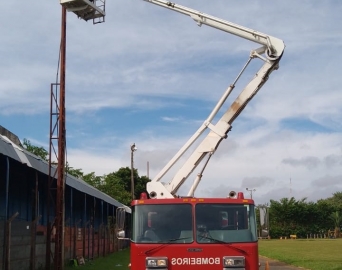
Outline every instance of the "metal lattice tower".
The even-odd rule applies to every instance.
[[[47,224],[46,265],[46,269],[50,269],[51,259],[53,253],[51,249],[52,233],[52,228],[56,228],[55,241],[55,248],[53,260],[55,270],[60,270],[64,269],[64,238],[65,216],[65,166],[66,162],[65,157],[66,136],[65,91],[66,47],[66,17],[67,11],[73,12],[80,18],[86,21],[93,20],[93,24],[104,22],[105,14],[105,0],[60,0],[62,7],[61,37],[60,54],[60,83],[51,84],[50,117],[50,135],[49,158],[49,177],[48,184],[47,215]],[[50,220],[54,190],[56,198],[54,206],[55,212],[55,218],[52,224]],[[53,171],[53,164],[57,163],[57,169]],[[56,187],[53,187],[54,179],[57,179]],[[56,161],[51,160],[54,153]]]

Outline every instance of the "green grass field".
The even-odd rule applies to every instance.
[[[315,239],[309,240],[303,239],[291,240],[259,240],[259,253],[263,256],[281,261],[289,264],[306,268],[312,270],[342,270],[342,239]],[[107,270],[111,269],[124,270],[128,270],[129,256],[129,248],[110,255],[96,259],[81,266],[77,267],[87,270]],[[72,266],[67,266],[67,270],[76,269]]]
[[[69,270],[77,268],[88,270],[128,270],[129,256],[130,256],[129,249],[126,249],[109,255],[105,257],[101,257],[89,262],[86,262],[86,264],[81,266],[76,267],[74,266],[67,266],[65,270]]]
[[[259,254],[264,256],[297,266],[303,267],[307,269],[316,270],[342,270],[342,239],[309,239],[311,240],[302,239],[292,240],[289,239],[285,240],[259,240]]]

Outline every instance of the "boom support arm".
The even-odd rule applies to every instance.
[[[196,21],[199,26],[203,24],[229,33],[251,41],[262,45],[266,46],[265,54],[267,58],[271,60],[275,60],[279,58],[282,54],[285,48],[284,42],[279,39],[251,29],[235,24],[195,10],[173,3],[169,1],[161,0],[143,0],[157,5],[189,16]]]
[[[147,184],[147,190],[151,198],[173,198],[180,187],[193,171],[208,154],[210,154],[202,170],[198,175],[187,196],[193,196],[197,186],[202,177],[202,173],[210,158],[217,148],[222,140],[226,138],[233,122],[248,103],[265,83],[272,72],[276,69],[283,53],[285,46],[282,40],[272,37],[250,29],[225,21],[203,13],[162,0],[144,0],[190,16],[200,25],[204,24],[244,38],[263,45],[262,47],[252,51],[247,62],[233,83],[227,89],[209,116],[195,133],[160,172],[152,181]],[[256,58],[263,61],[264,63],[255,76],[242,91],[229,108],[215,125],[211,123],[214,118],[234,88],[236,83],[251,61]],[[159,182],[162,178],[173,166],[190,147],[203,133],[208,127],[211,131],[208,134],[198,146],[170,182],[165,183]],[[266,58],[261,55],[265,54]]]

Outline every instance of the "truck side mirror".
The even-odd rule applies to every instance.
[[[125,232],[124,228],[125,226],[126,208],[124,207],[118,207],[116,211],[116,235],[118,239],[123,240],[128,240],[130,239],[125,237]]]
[[[125,224],[126,211],[124,207],[119,207],[118,209],[117,207],[116,214],[116,226],[118,231],[124,230]]]

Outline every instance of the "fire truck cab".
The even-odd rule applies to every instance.
[[[131,269],[219,269],[225,268],[242,269],[255,269],[258,262],[258,254],[254,202],[244,198],[241,192],[240,198],[188,198],[135,200],[132,205],[132,223],[131,252],[132,256]]]

